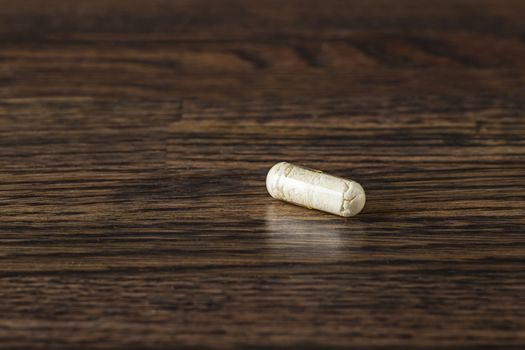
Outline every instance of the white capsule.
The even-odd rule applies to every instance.
[[[319,210],[345,217],[353,216],[359,213],[363,209],[366,199],[365,193],[361,185],[354,181],[341,178],[285,162],[281,162],[274,165],[269,171],[266,178],[266,186],[270,195],[274,198],[302,206]]]

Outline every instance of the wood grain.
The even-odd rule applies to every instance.
[[[14,7],[11,1],[0,0],[0,33],[2,41],[0,56],[0,97],[70,96],[178,98],[184,97],[223,98],[312,98],[356,95],[473,94],[505,95],[518,93],[522,95],[525,82],[525,24],[520,14],[525,13],[525,5],[521,0],[507,1],[429,1],[407,0],[394,2],[386,0],[358,1],[329,0],[321,5],[315,0],[292,1],[262,0],[243,2],[236,0],[205,1],[201,0],[183,1],[154,0],[146,2],[125,0],[83,0],[72,2],[61,0],[29,0]]]
[[[240,348],[469,349],[522,349],[525,345],[525,74],[524,8],[521,1],[348,1],[202,1],[30,1],[14,4],[0,0],[0,193],[0,343],[3,349],[131,348],[224,349]],[[283,159],[360,181],[367,192],[367,206],[359,216],[346,219],[274,201],[265,191],[266,170]]]

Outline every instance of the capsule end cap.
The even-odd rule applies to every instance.
[[[341,216],[345,217],[349,217],[354,216],[361,212],[364,207],[366,202],[366,198],[365,191],[359,183],[353,181],[347,186],[349,186],[347,191],[345,191],[341,213]]]
[[[268,172],[266,178],[266,187],[268,192],[273,198],[280,199],[277,195],[276,191],[277,191],[279,177],[285,173],[285,168],[291,164],[284,162],[280,162],[272,166],[272,167]]]

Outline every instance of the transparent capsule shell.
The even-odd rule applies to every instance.
[[[285,162],[281,162],[274,165],[269,171],[266,178],[266,186],[270,195],[274,198],[305,207],[318,210],[345,217],[350,217],[358,214],[364,207],[366,200],[366,196],[364,190],[360,184],[354,181],[334,176],[318,171]]]

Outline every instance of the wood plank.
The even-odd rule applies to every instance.
[[[87,344],[91,347],[171,347],[291,346],[368,347],[396,346],[423,347],[488,344],[520,347],[524,340],[524,253],[523,175],[525,171],[524,130],[520,99],[437,98],[397,100],[371,98],[239,102],[184,100],[11,99],[2,101],[2,207],[0,249],[2,291],[0,339],[9,346],[52,345],[59,348]],[[277,202],[265,194],[264,175],[272,163],[283,158],[360,180],[368,192],[368,203],[363,213],[349,220]]]
[[[525,345],[525,189],[523,183],[525,168],[525,2],[517,0],[416,1],[268,0],[103,1],[29,0],[22,2],[0,1],[0,267],[0,348],[11,349],[127,348],[228,349],[239,348],[338,349],[523,349]],[[275,201],[265,192],[265,174],[275,162],[286,160],[356,180],[367,190],[367,204],[360,216],[345,219]]]
[[[522,1],[465,1],[457,6],[453,0],[430,5],[428,1],[406,0],[402,2],[374,0],[367,3],[329,0],[322,7],[313,1],[252,1],[248,4],[229,0],[214,1],[211,5],[198,0],[177,2],[158,0],[148,2],[106,1],[54,1],[51,7],[48,1],[30,0],[13,7],[3,0],[0,30],[2,49],[0,53],[0,97],[67,96],[121,97],[125,96],[174,98],[187,97],[215,98],[330,97],[370,94],[374,95],[481,94],[524,94],[525,25],[519,13],[525,12]]]

